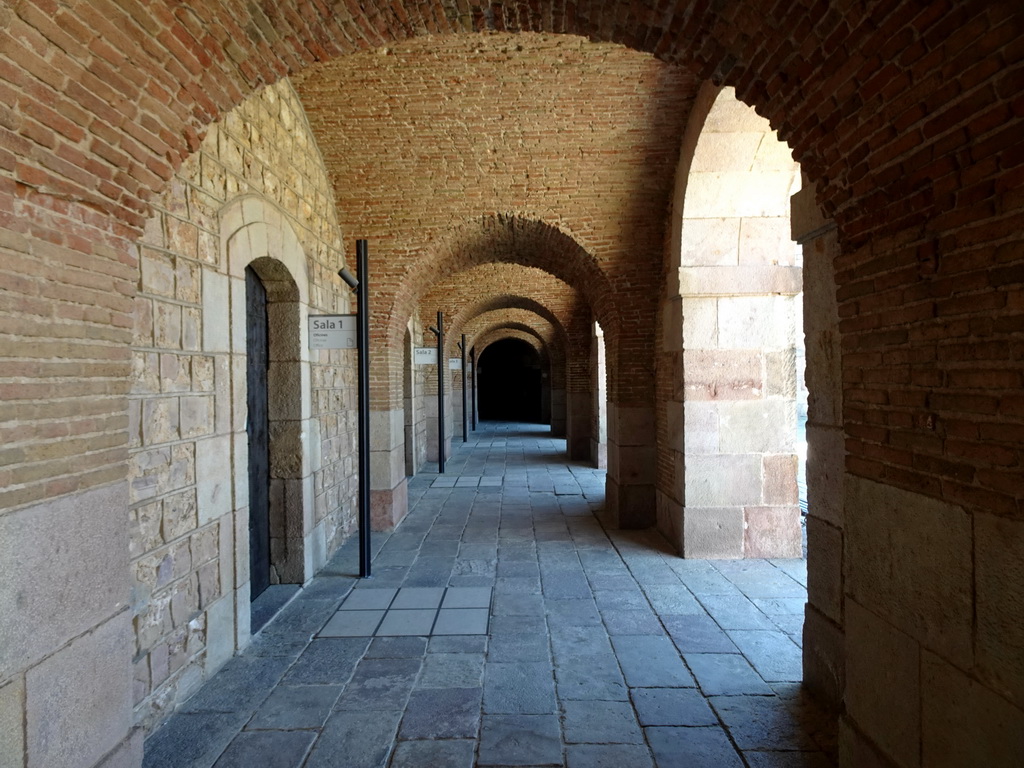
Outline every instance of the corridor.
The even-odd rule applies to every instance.
[[[409,481],[410,515],[392,534],[374,534],[373,577],[358,581],[356,537],[230,662],[146,741],[145,768],[370,768],[459,768],[473,766],[824,768],[835,763],[833,722],[800,693],[800,646],[806,580],[803,560],[702,561],[678,559],[656,532],[607,530],[600,521],[605,472],[565,461],[565,440],[552,439],[545,425],[485,424],[454,451],[443,475],[425,471]]]

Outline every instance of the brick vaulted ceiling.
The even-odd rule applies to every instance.
[[[504,259],[500,254],[467,252],[467,247],[443,247],[453,233],[487,217],[510,216],[546,223],[569,236],[580,246],[578,259],[592,264],[567,264],[550,254],[531,252],[526,257],[529,265],[547,270],[579,290],[596,267],[608,279],[646,292],[657,283],[681,134],[699,81],[690,73],[619,45],[566,36],[496,33],[479,36],[427,37],[348,56],[306,70],[294,79],[333,181],[341,226],[347,236],[370,238],[377,256],[374,284],[395,297],[394,310],[402,323],[430,285],[408,285],[410,269],[430,256],[435,261],[431,279],[444,279],[475,264]],[[486,250],[486,238],[473,241]]]

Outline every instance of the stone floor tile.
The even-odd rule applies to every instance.
[[[549,640],[546,634],[504,634],[492,638],[489,644],[487,661],[498,663],[523,661],[530,662],[550,662]]]
[[[391,588],[356,588],[348,595],[340,605],[340,610],[384,610],[390,606],[398,590]]]
[[[428,654],[441,653],[482,653],[486,651],[488,640],[487,636],[435,636],[430,637],[428,644]]]
[[[722,629],[750,629],[771,630],[775,628],[767,616],[757,609],[749,600],[742,596],[698,595],[698,598],[707,611]]]
[[[657,617],[650,609],[634,610],[602,610],[601,615],[609,634],[614,636],[619,635],[664,635],[665,631]]]
[[[504,634],[519,635],[524,633],[543,634],[548,630],[544,616],[493,616],[490,621],[489,633],[492,637]]]
[[[654,764],[649,751],[645,746],[618,744],[571,744],[566,747],[566,768],[653,768]]]
[[[571,626],[567,627],[555,627],[551,629],[550,634],[553,654],[556,659],[572,656],[586,656],[612,652],[611,642],[604,628],[600,626]]]
[[[330,619],[318,633],[317,637],[364,637],[374,635],[386,613],[384,610],[340,610]]]
[[[834,768],[835,764],[823,753],[819,752],[763,751],[745,751],[743,755],[748,764],[749,768]]]
[[[560,765],[563,759],[558,716],[554,714],[542,715],[484,715],[482,719],[478,766],[523,766]]]
[[[426,636],[430,634],[434,626],[437,615],[436,609],[415,610],[398,610],[392,609],[387,611],[376,633],[379,636]]]
[[[416,687],[421,689],[428,688],[471,688],[480,687],[483,683],[484,653],[429,653],[424,660],[422,668]]]
[[[739,651],[724,630],[707,614],[696,614],[694,615],[660,615],[661,620],[680,653],[735,653]]]
[[[447,739],[476,738],[478,734],[482,693],[482,688],[432,688],[413,691],[409,699],[398,734],[400,739]]]
[[[800,647],[790,639],[788,635],[780,631],[773,632],[756,630],[732,630],[727,633],[743,654],[764,680],[768,682],[791,681],[798,681],[802,679],[802,657]]]
[[[611,744],[643,744],[643,733],[637,720],[636,714],[628,702],[620,701],[584,700],[568,700],[563,703],[564,714],[563,719],[564,739],[566,743]]]
[[[484,682],[484,712],[488,714],[542,714],[556,712],[554,681],[550,664],[539,662],[516,662],[514,663],[487,663],[485,667]]]
[[[555,599],[545,598],[543,602],[549,628],[576,626],[589,626],[598,627],[602,626],[601,615],[594,599]]]
[[[403,587],[398,592],[390,606],[390,610],[403,609],[438,609],[445,593],[444,588],[416,587]]]
[[[740,654],[684,654],[684,658],[705,696],[755,694],[772,694],[772,690]]]
[[[210,712],[196,713],[178,712],[146,741],[143,763],[143,768],[181,768],[185,766],[212,766],[222,752],[240,731],[250,714],[243,712],[222,713]]]
[[[486,634],[488,630],[488,621],[489,613],[488,609],[472,608],[442,608],[438,613],[432,633],[440,635],[463,635]]]
[[[476,608],[489,609],[491,604],[492,590],[487,587],[451,587],[446,591],[441,608],[445,609]]]
[[[310,731],[295,731],[276,730],[272,731],[243,732],[234,739],[215,764],[213,768],[252,768],[256,766],[263,768],[300,768],[317,734]]]
[[[594,600],[597,606],[601,611],[624,610],[650,610],[650,605],[644,593],[634,583],[634,588],[630,590],[612,590],[593,588]]]
[[[591,655],[568,656],[558,660],[555,666],[555,676],[558,698],[564,702],[570,700],[628,701],[628,689],[622,676],[616,657],[611,653]]]
[[[372,640],[364,656],[366,658],[422,658],[427,648],[427,637],[379,637]]]
[[[357,666],[353,675],[336,705],[337,709],[361,711],[397,711],[404,707],[420,671],[422,662],[420,659],[363,659]]]
[[[401,741],[397,744],[389,768],[473,768],[476,748],[476,740],[447,740],[443,741]]]
[[[671,640],[664,636],[618,636],[612,638],[613,646],[627,684],[631,687],[695,687],[694,679],[684,664]]]
[[[781,615],[790,615],[803,617],[806,604],[806,597],[786,597],[752,598],[751,602],[760,610],[771,618]]]
[[[742,750],[778,750],[815,751],[818,747],[805,724],[801,720],[799,708],[777,697],[767,696],[719,696],[710,698],[711,704],[729,731],[737,746]]]
[[[246,730],[279,729],[317,729],[323,726],[342,690],[341,685],[300,686],[281,685],[274,689],[270,696],[260,707],[246,726]]]
[[[706,611],[693,595],[680,583],[666,585],[662,584],[645,586],[644,592],[655,612],[661,615],[705,615]]]
[[[725,732],[719,726],[692,728],[668,727],[652,727],[644,729],[649,744],[654,755],[657,768],[744,768],[743,763]]]
[[[669,563],[669,566],[684,585],[695,595],[737,595],[741,594],[737,587],[713,567],[705,561],[680,559]]]
[[[696,689],[676,688],[634,688],[629,692],[641,726],[709,726],[718,724],[718,719],[703,696]]]
[[[277,656],[237,656],[228,661],[212,680],[213,684],[205,686],[180,708],[180,712],[246,712],[251,714],[269,695],[291,664],[290,658]]]
[[[284,677],[283,682],[290,685],[309,684],[343,684],[348,682],[357,663],[369,644],[369,638],[325,638],[313,640]]]
[[[344,755],[344,764],[361,768],[383,768],[387,762],[402,714],[402,710],[392,711],[338,711],[328,720],[307,761],[304,768],[338,768],[340,755]]]
[[[494,596],[492,615],[497,616],[543,616],[545,611],[545,602],[540,594],[529,594],[499,593]]]

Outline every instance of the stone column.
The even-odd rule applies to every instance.
[[[656,523],[656,507],[655,490],[657,455],[654,408],[650,406],[608,404],[608,424],[606,502],[609,523],[624,529],[648,528]]]
[[[845,449],[842,416],[843,401],[839,323],[833,262],[839,251],[835,223],[823,218],[814,199],[814,188],[805,180],[805,187],[792,198],[791,226],[793,239],[802,245],[804,253],[804,326],[806,349],[806,379],[808,391],[808,419],[805,433],[808,446],[807,474],[808,601],[805,613],[803,653],[805,684],[822,700],[836,707],[841,703],[845,682],[843,584],[844,521],[843,513]]]
[[[408,497],[405,470],[405,413],[404,408],[386,411],[371,411],[370,418],[370,469],[371,473],[370,484],[371,524],[373,530],[392,530],[408,513]]]
[[[680,269],[680,291],[683,319],[683,361],[685,441],[685,505],[682,528],[682,552],[685,557],[737,558],[742,557],[800,557],[801,533],[797,493],[795,341],[796,299],[801,289],[801,268],[743,263],[736,266],[690,266]]]

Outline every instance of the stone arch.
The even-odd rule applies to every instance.
[[[801,552],[795,445],[796,415],[796,333],[802,286],[800,249],[790,240],[789,199],[799,185],[799,167],[765,120],[736,99],[732,89],[706,89],[702,97],[707,116],[695,111],[685,141],[687,147],[677,183],[682,197],[673,225],[672,252],[678,295],[667,304],[662,320],[679,346],[662,376],[671,376],[674,395],[663,406],[662,443],[678,456],[686,472],[677,471],[669,494],[661,499],[662,523],[686,557],[797,557]],[[683,501],[678,526],[670,497]],[[725,486],[715,478],[731,477]]]
[[[312,433],[311,378],[307,328],[309,285],[305,253],[286,216],[272,204],[257,196],[244,196],[225,205],[221,217],[223,257],[229,276],[225,306],[215,292],[205,297],[208,325],[228,327],[231,368],[238,377],[245,370],[246,328],[239,316],[245,305],[245,269],[253,269],[267,290],[269,338],[270,509],[271,583],[303,583],[313,576],[314,565],[312,464],[303,435]],[[232,398],[233,449],[232,476],[236,478],[248,476],[248,461],[245,449],[246,404],[243,397]],[[240,613],[249,582],[242,577],[236,587]],[[235,565],[241,574],[247,572],[241,561],[248,542],[237,542],[235,550],[240,561]],[[235,515],[242,521],[248,512],[245,498],[236,500]],[[236,380],[234,392],[245,391],[244,380]]]

